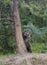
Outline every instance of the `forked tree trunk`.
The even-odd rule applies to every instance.
[[[15,33],[17,45],[18,52],[21,53],[25,53],[26,52],[26,48],[24,42],[22,35],[21,23],[20,20],[18,7],[18,2],[15,0],[13,0],[13,9],[14,7],[13,11],[14,10],[13,14],[14,12],[14,17],[15,29]]]

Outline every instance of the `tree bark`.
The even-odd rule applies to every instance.
[[[26,52],[26,47],[22,36],[22,32],[20,19],[19,15],[18,2],[19,1],[13,0],[13,11],[14,17],[15,29],[15,34],[17,45],[18,52],[22,54]]]

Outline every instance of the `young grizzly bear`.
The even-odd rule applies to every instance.
[[[23,38],[27,49],[27,51],[32,53],[30,42],[30,35],[31,37],[30,32],[26,32],[23,34]]]

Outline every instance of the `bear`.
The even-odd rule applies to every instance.
[[[27,50],[27,52],[31,52],[32,54],[32,51],[30,43],[30,36],[31,36],[30,32],[25,32],[24,34],[23,32],[23,37]]]

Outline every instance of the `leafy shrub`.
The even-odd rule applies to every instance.
[[[44,43],[35,43],[33,44],[32,45],[32,51],[36,53],[42,53],[43,49],[44,51],[45,45]],[[46,52],[45,51],[45,53],[46,53]]]

